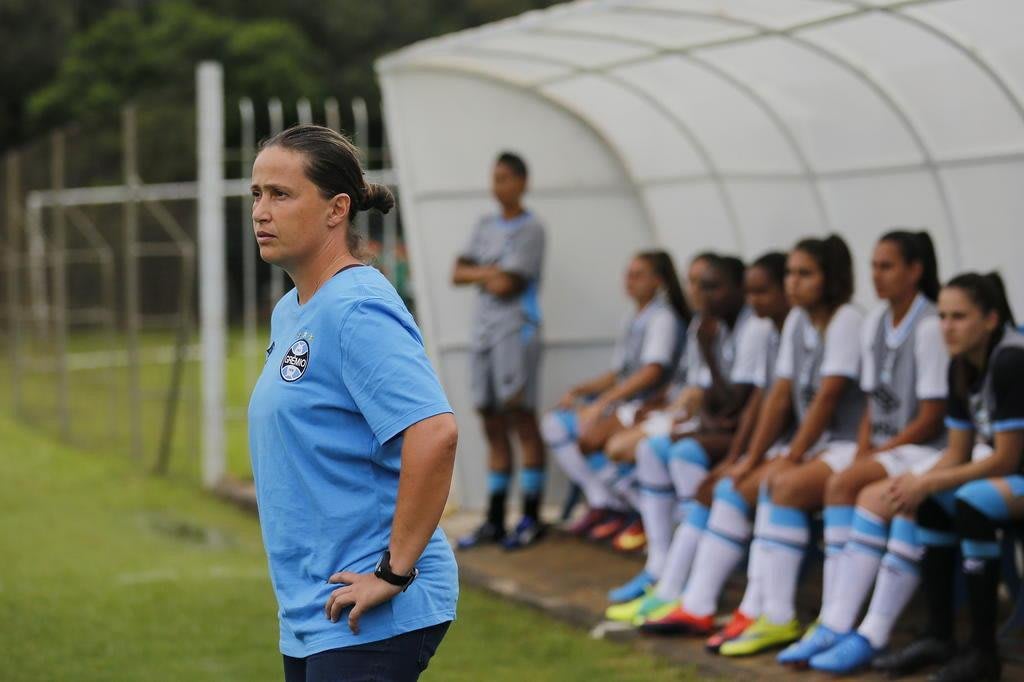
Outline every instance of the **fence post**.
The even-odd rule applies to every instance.
[[[138,461],[143,460],[143,398],[141,386],[140,349],[139,271],[138,258],[139,205],[137,193],[139,185],[137,143],[137,122],[135,106],[126,106],[122,111],[122,158],[124,181],[130,195],[123,207],[123,243],[125,270],[125,323],[127,343],[128,385],[129,442],[131,455]]]
[[[224,116],[223,69],[217,62],[201,62],[197,68],[198,196],[198,245],[200,286],[201,374],[202,432],[202,484],[209,489],[219,484],[226,470],[224,422],[225,408],[226,322],[226,259],[224,201]]]
[[[59,431],[62,439],[69,443],[71,436],[70,384],[68,372],[68,350],[67,346],[68,316],[66,257],[67,242],[66,217],[62,201],[59,197],[54,207],[54,237],[51,245],[50,258],[53,291],[52,318],[54,332],[57,379],[56,383]],[[56,131],[51,136],[51,183],[55,196],[60,197],[65,181],[65,136],[63,131]]]
[[[20,175],[20,161],[17,152],[11,151],[6,156],[6,218],[8,238],[6,253],[6,282],[9,331],[8,353],[10,358],[9,373],[13,414],[18,415],[22,413],[21,394],[21,330],[22,316],[19,283],[22,225],[22,203]]]

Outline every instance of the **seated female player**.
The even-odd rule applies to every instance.
[[[684,329],[691,317],[670,256],[662,251],[640,252],[630,263],[625,277],[626,291],[636,308],[626,321],[621,339],[615,348],[611,370],[569,389],[560,401],[557,409],[546,414],[542,421],[542,436],[569,479],[581,486],[589,506],[589,526],[595,525],[608,516],[626,509],[621,500],[611,494],[604,478],[597,473],[608,463],[601,450],[611,435],[631,425],[638,409],[668,383],[682,353],[685,337]]]

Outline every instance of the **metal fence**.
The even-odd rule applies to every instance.
[[[273,304],[289,285],[283,272],[260,261],[251,232],[249,175],[258,140],[297,122],[316,122],[349,132],[365,151],[372,181],[394,184],[384,134],[372,135],[371,113],[363,100],[352,101],[350,121],[344,120],[337,99],[323,102],[224,102],[219,64],[202,66],[193,97],[145,99],[125,106],[116,120],[67,127],[7,154],[0,172],[0,204],[3,208],[0,316],[9,362],[7,389],[2,398],[9,414],[77,446],[128,456],[156,471],[201,478],[210,486],[226,471],[243,476],[249,471],[244,419],[249,390],[262,364],[266,324]],[[380,267],[412,302],[403,273],[399,218],[394,212],[383,218],[363,216],[358,227],[368,233]],[[223,226],[218,235],[200,232],[204,211],[207,221]]]

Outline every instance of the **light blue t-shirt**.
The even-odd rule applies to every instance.
[[[367,266],[345,269],[323,285],[305,305],[300,305],[294,288],[281,299],[273,311],[267,360],[251,396],[248,415],[251,456],[261,525],[271,578],[279,606],[281,652],[292,657],[305,657],[321,651],[380,640],[454,619],[458,592],[457,565],[443,531],[436,530],[417,564],[420,574],[407,591],[362,615],[358,636],[349,631],[346,611],[335,624],[326,617],[323,608],[331,592],[341,586],[326,581],[338,571],[371,572],[388,546],[396,502],[404,430],[419,421],[452,410],[425,353],[420,331],[393,287],[376,269]]]

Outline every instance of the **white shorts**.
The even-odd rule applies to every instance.
[[[767,450],[764,456],[764,461],[771,461],[788,452],[788,443],[776,443]]]
[[[805,462],[814,459],[818,459],[826,464],[834,474],[843,471],[853,464],[857,451],[857,443],[848,441],[833,441],[828,443],[823,448],[809,450],[804,457]]]
[[[666,436],[671,433],[674,419],[672,414],[666,411],[651,411],[640,425],[645,435],[651,437]]]
[[[906,473],[911,473],[915,475],[920,475],[930,470],[940,458],[942,451],[931,447],[908,444],[875,454],[872,458],[883,466],[888,477],[896,477]]]
[[[615,411],[615,415],[620,423],[626,428],[630,428],[634,426],[636,422],[636,416],[644,402],[637,400],[633,400],[622,404],[617,407]]]

